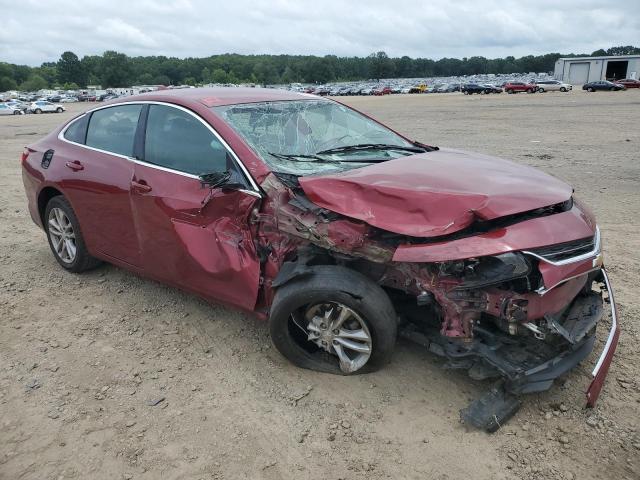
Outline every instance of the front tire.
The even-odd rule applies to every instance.
[[[543,93],[545,92],[544,88],[540,88],[539,87],[538,92]]]
[[[90,255],[83,238],[78,220],[70,204],[66,198],[60,195],[52,198],[46,206],[43,222],[51,250],[56,260],[62,267],[71,272],[78,273],[97,267],[101,262]]]
[[[375,371],[389,362],[395,345],[397,334],[396,313],[387,295],[381,287],[360,273],[343,267],[335,266],[312,266],[310,276],[292,280],[277,290],[270,313],[270,334],[275,347],[290,361],[298,367],[334,374],[347,375],[365,373]]]
[[[595,90],[594,88],[588,88],[587,90],[592,93],[596,91]]]
[[[42,112],[43,111],[39,108],[38,108],[33,112],[37,114],[41,114]]]
[[[561,87],[560,90],[561,92],[565,92],[567,91],[565,87]]]

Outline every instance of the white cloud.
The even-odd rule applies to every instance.
[[[55,61],[64,50],[71,50],[80,56],[114,50],[132,55],[205,56],[221,52],[361,56],[384,49],[389,55],[436,58],[480,55],[488,57],[550,53],[588,53],[599,48],[637,43],[640,38],[640,0],[538,0],[531,2],[516,0],[457,0],[453,2],[430,2],[421,9],[415,0],[371,0],[365,1],[319,0],[139,0],[86,0],[80,7],[77,1],[67,0],[0,0],[3,22],[0,32],[0,61],[37,65],[44,61]]]

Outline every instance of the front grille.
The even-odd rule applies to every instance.
[[[595,236],[587,238],[573,241],[529,250],[530,252],[551,262],[557,262],[593,252],[595,250],[597,241]]]

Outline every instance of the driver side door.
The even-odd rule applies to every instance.
[[[260,268],[249,220],[261,197],[238,166],[238,160],[209,125],[193,113],[180,107],[162,104],[150,104],[143,113],[143,139],[135,166],[131,189],[131,197],[138,238],[141,246],[143,268],[147,274],[159,280],[197,293],[209,299],[223,302],[247,310],[253,310],[258,294]],[[229,171],[234,182],[247,187],[242,189],[238,184],[233,188],[210,188],[201,182],[199,175],[219,173]]]

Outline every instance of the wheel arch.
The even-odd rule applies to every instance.
[[[60,195],[64,196],[60,190],[55,187],[51,186],[47,186],[42,188],[38,194],[37,201],[37,205],[39,217],[44,226],[44,216],[47,205],[51,199],[55,197]]]

